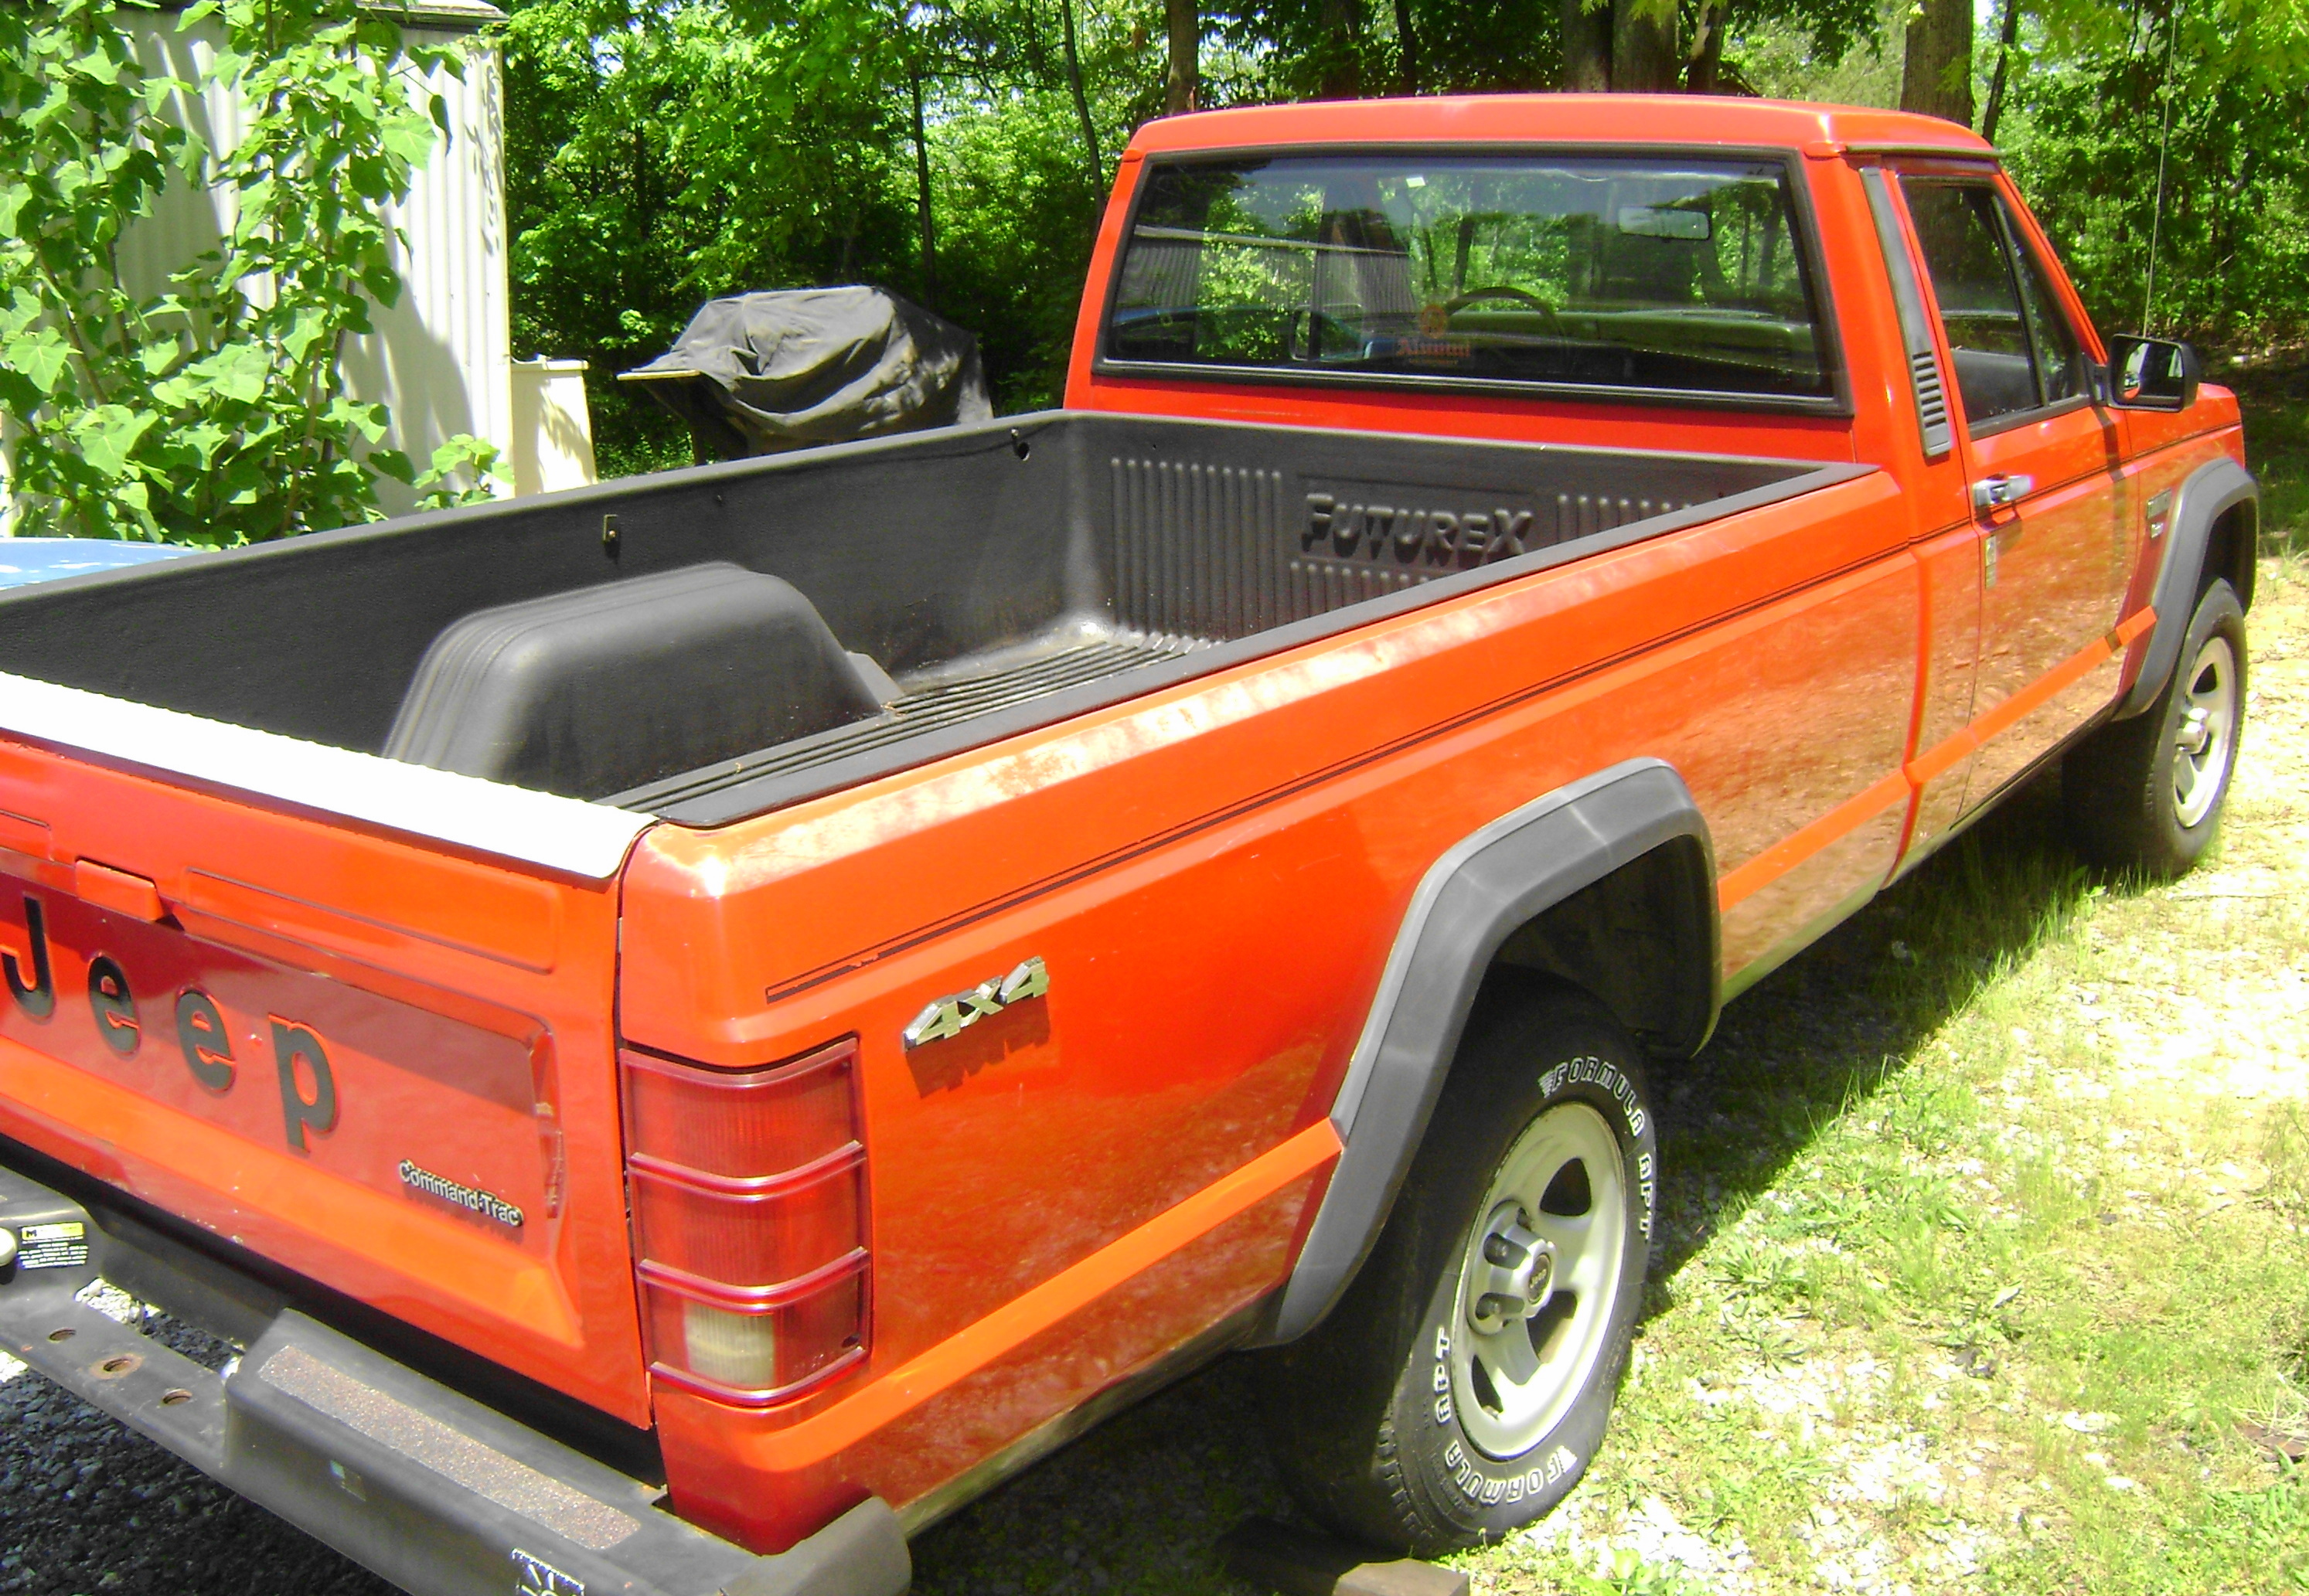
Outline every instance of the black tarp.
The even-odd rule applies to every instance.
[[[638,383],[690,425],[699,461],[759,455],[817,444],[989,419],[991,414],[974,335],[910,302],[871,287],[753,292],[711,300],[697,312],[670,351],[620,378]]]

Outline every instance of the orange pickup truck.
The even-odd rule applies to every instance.
[[[1310,1513],[1358,1540],[1427,1551],[1495,1538],[1547,1511],[1594,1455],[1626,1356],[1656,1212],[1652,1085],[1705,1043],[1721,1006],[2054,761],[2080,846],[2114,866],[2185,870],[2214,833],[2238,741],[2257,514],[2235,405],[2179,343],[2099,336],[1991,149],[1950,124],[1874,111],[1708,99],[1537,97],[1338,103],[1198,115],[1147,125],[1125,153],[1088,277],[1062,410],[718,465],[13,590],[0,609],[0,1338],[12,1355],[411,1592],[889,1596],[909,1581],[906,1537],[1145,1391],[1228,1349],[1265,1348],[1277,1455]],[[242,1348],[219,1373],[112,1322],[79,1298],[99,1277]]]

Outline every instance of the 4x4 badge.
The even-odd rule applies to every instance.
[[[1050,988],[1050,978],[1043,960],[1038,955],[1023,961],[1003,979],[987,980],[972,989],[931,1001],[901,1033],[907,1050],[958,1035],[962,1031],[1016,1004],[1044,996]]]

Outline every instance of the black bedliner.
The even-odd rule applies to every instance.
[[[725,824],[1492,582],[1842,479],[1862,469],[1777,460],[1591,449],[1059,411],[712,466],[329,532],[226,554],[52,582],[0,597],[0,670],[339,746],[385,753],[618,804],[696,826]],[[767,575],[805,602],[763,598],[755,643],[726,589]],[[624,729],[615,758],[547,746],[613,725]],[[742,751],[748,726],[773,729],[781,740]],[[856,677],[816,643],[821,620]],[[521,720],[530,703],[550,704],[553,726]],[[505,654],[518,691],[482,668]],[[666,598],[696,592],[695,616]]]

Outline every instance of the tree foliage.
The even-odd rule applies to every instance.
[[[1093,232],[1119,153],[1139,122],[1164,114],[1187,82],[1203,108],[1336,93],[1469,92],[1553,89],[1561,79],[1561,0],[1258,0],[1197,8],[1166,0],[513,0],[505,47],[518,348],[587,358],[598,450],[608,470],[685,462],[686,434],[613,380],[663,350],[702,300],[721,293],[864,280],[918,299],[978,332],[999,402],[1016,409],[1056,401]],[[1672,32],[1689,41],[1730,16],[1786,19],[1833,56],[1875,26],[1872,0],[1693,0]],[[1194,73],[1174,83],[1169,42],[1173,24],[1198,30]],[[918,88],[926,105],[926,151],[916,150],[911,109]],[[1665,18],[1673,0],[1621,0]]]
[[[2023,28],[2007,122],[1998,136],[2041,219],[2058,240],[2097,321],[2106,329],[2149,328],[2240,349],[2309,333],[2309,6],[2297,0],[2146,0],[2137,7],[2066,1]],[[2153,240],[2155,302],[2148,302]]]
[[[515,0],[506,38],[510,217],[515,233],[515,346],[588,358],[598,452],[610,470],[686,462],[686,434],[615,384],[614,375],[661,353],[703,299],[726,292],[862,280],[883,284],[978,331],[1000,398],[1016,406],[1051,398],[1071,329],[1074,289],[1054,285],[1079,270],[1113,161],[1137,122],[1163,112],[1167,64],[1156,4],[1127,13],[1074,0],[1076,99],[1061,0],[958,0],[912,5],[860,0]],[[916,150],[912,111],[917,89],[926,102],[928,150]],[[922,229],[924,168],[930,176],[931,248]]]
[[[9,492],[22,531],[229,544],[376,517],[375,481],[383,475],[451,497],[450,472],[487,464],[488,446],[467,437],[445,445],[424,472],[381,444],[389,420],[383,407],[346,397],[340,366],[347,339],[372,331],[370,305],[393,305],[400,292],[382,212],[432,151],[443,107],[411,93],[413,76],[454,56],[409,46],[395,25],[344,0],[204,0],[182,13],[180,29],[216,18],[223,40],[199,84],[164,75],[138,58],[125,8],[114,0],[56,0],[0,9],[0,404],[11,422]],[[153,290],[123,271],[125,236],[151,217],[171,184],[227,195],[218,243]],[[238,94],[248,108],[246,134],[231,151],[210,151],[170,106],[211,86]]]
[[[684,461],[685,433],[611,379],[664,349],[704,298],[746,289],[867,280],[918,299],[978,332],[999,402],[1017,410],[1059,397],[1082,273],[1117,157],[1136,125],[1191,99],[1199,108],[1314,97],[1547,90],[1573,85],[1896,99],[1921,5],[1907,0],[509,0],[502,47],[517,348],[592,361],[597,444],[609,470]],[[434,60],[353,0],[207,0],[233,41],[217,65],[261,109],[239,151],[205,151],[160,111],[192,87],[148,76],[123,43],[119,8],[151,0],[47,0],[0,8],[1,402],[17,425],[15,490],[44,527],[230,540],[373,514],[373,479],[416,470],[377,447],[385,417],[342,396],[337,354],[397,292],[379,214],[438,138],[412,82]],[[2105,325],[2140,322],[2155,237],[2157,327],[2233,344],[2299,335],[2309,314],[2309,0],[2019,0],[1972,38],[1972,0],[1937,7],[1965,27],[1933,49],[1971,64],[1963,84],[1925,72],[1959,115],[1986,115]],[[119,239],[171,185],[223,183],[238,199],[226,238],[163,293],[140,297],[113,266]]]
[[[600,447],[610,459],[646,464],[652,458],[647,411],[627,411],[602,378],[661,353],[702,299],[733,289],[883,277],[905,256],[911,234],[896,177],[909,119],[902,100],[906,35],[898,14],[873,4],[540,0],[515,8],[506,36],[508,206],[515,233],[515,346],[586,356],[595,367]]]

